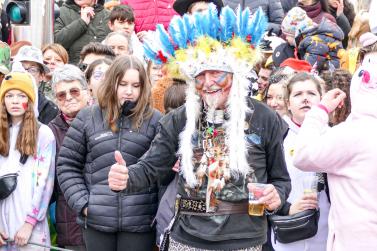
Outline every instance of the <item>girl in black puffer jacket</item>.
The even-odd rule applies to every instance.
[[[125,161],[128,165],[134,164],[147,150],[156,133],[158,124],[161,114],[151,108],[150,95],[150,84],[141,62],[133,56],[124,56],[115,60],[108,70],[103,83],[98,92],[98,104],[83,110],[77,115],[65,137],[60,152],[57,169],[59,183],[69,206],[77,212],[79,224],[84,227],[84,239],[88,250],[152,250],[154,243],[155,233],[150,227],[158,206],[157,185],[153,184],[149,187],[133,193],[124,192],[116,193],[109,189],[107,178],[111,166],[117,163]]]

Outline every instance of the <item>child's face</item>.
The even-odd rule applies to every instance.
[[[109,22],[109,26],[110,30],[115,32],[118,31],[122,31],[128,34],[132,34],[134,30],[135,25],[134,22],[131,22],[126,20],[122,20],[116,19],[114,22],[114,23]]]
[[[286,40],[288,43],[289,44],[292,46],[296,46],[295,41],[295,39],[293,35],[286,34]]]

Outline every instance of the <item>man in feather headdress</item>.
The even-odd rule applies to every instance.
[[[188,84],[187,96],[185,105],[171,112],[160,121],[161,126],[148,152],[135,165],[127,166],[120,155],[116,153],[116,162],[111,168],[108,181],[111,190],[132,193],[158,180],[163,180],[172,175],[171,169],[179,155],[180,161],[180,168],[175,216],[167,230],[161,245],[162,251],[169,242],[168,250],[237,250],[260,251],[267,238],[267,225],[266,214],[271,214],[280,208],[290,191],[290,180],[286,168],[282,146],[282,141],[285,133],[280,117],[260,102],[247,97],[247,74],[256,62],[260,60],[260,53],[257,47],[264,33],[267,21],[262,11],[257,11],[251,20],[249,10],[240,11],[236,14],[228,7],[223,8],[219,19],[215,6],[211,4],[207,12],[192,16],[174,17],[167,33],[160,25],[157,29],[160,40],[157,44],[145,44],[145,54],[156,63],[167,63],[169,71],[177,71],[185,77]],[[248,215],[248,199],[251,182],[267,184],[258,202],[265,205],[265,213],[261,216]]]

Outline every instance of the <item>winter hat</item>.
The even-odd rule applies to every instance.
[[[294,47],[290,46],[288,43],[284,43],[276,47],[272,55],[273,62],[276,67],[279,67],[282,62],[289,58],[293,58],[295,57],[294,52]]]
[[[3,42],[0,41],[0,73],[4,74],[5,75],[9,73],[10,63],[10,48],[7,43]]]
[[[363,47],[369,46],[377,42],[377,35],[374,34],[370,32],[369,32],[362,34],[359,40]]]
[[[293,58],[289,58],[284,61],[284,62],[280,64],[280,67],[289,67],[298,72],[311,72],[312,68],[312,66],[306,61]]]
[[[305,30],[314,26],[313,20],[309,18],[304,10],[299,7],[293,7],[287,14],[283,20],[281,26],[282,32],[285,34],[291,35],[296,37],[298,35],[299,31],[301,31]]]
[[[44,64],[43,59],[42,51],[39,49],[33,46],[25,46],[21,47],[14,59],[14,61],[23,62],[21,61],[26,61],[35,62],[42,66],[45,73],[47,73],[50,71],[48,67]]]
[[[25,93],[33,103],[34,103],[36,96],[33,85],[33,82],[31,77],[28,73],[18,72],[11,72],[5,76],[0,87],[0,102],[2,102],[4,96],[7,91],[14,89],[19,90]]]

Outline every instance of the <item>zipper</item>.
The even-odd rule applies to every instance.
[[[308,218],[312,217],[312,215],[306,215],[308,216],[304,216],[300,218],[297,218],[289,220],[274,220],[274,222],[279,223],[292,222],[302,220],[304,220]]]
[[[118,228],[121,232],[122,230],[122,191],[121,191],[117,194],[118,196],[118,201],[119,205],[118,210]],[[124,119],[123,114],[120,119],[120,124],[119,126],[118,139],[117,149],[120,153],[121,151],[121,137],[122,133],[123,119]]]

